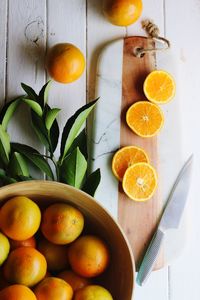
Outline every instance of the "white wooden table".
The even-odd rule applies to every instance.
[[[95,70],[98,54],[105,43],[112,39],[129,35],[143,34],[139,22],[127,28],[113,26],[104,19],[101,10],[102,0],[0,0],[0,101],[8,101],[13,97],[22,93],[20,82],[28,83],[37,90],[43,85],[47,78],[43,66],[43,60],[46,48],[58,42],[72,42],[81,48],[87,58],[87,71],[81,79],[70,85],[53,84],[50,102],[57,107],[63,108],[59,121],[62,127],[67,118],[88,99],[92,99],[94,95]],[[200,200],[198,187],[200,178],[200,155],[199,124],[200,102],[198,98],[200,82],[199,68],[200,64],[200,41],[199,37],[200,19],[200,0],[144,0],[144,9],[142,18],[151,17],[159,26],[162,34],[168,37],[174,45],[181,70],[181,114],[183,138],[183,152],[186,158],[190,152],[195,152],[195,168],[188,208],[189,214],[188,239],[187,246],[181,258],[170,267],[154,273],[144,288],[136,287],[134,300],[200,300],[200,260],[199,256],[200,238]],[[10,129],[13,138],[17,141],[30,143],[34,147],[40,147],[38,143],[34,140],[32,132],[27,124],[28,121],[23,111],[18,112],[19,124],[11,125]]]

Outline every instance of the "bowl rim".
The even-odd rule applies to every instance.
[[[0,188],[0,202],[1,204],[1,200],[5,199],[5,197],[9,197],[8,193],[14,194],[13,190],[20,185],[28,187],[35,183],[39,184],[43,186],[49,186],[49,185],[53,186],[53,185],[61,187],[64,189],[68,189],[68,191],[73,191],[77,192],[81,194],[89,199],[106,212],[106,213],[111,219],[117,227],[126,243],[129,253],[132,264],[132,275],[133,279],[132,286],[132,297],[133,295],[135,284],[135,275],[136,271],[135,262],[132,249],[131,248],[130,244],[127,237],[124,232],[124,231],[119,223],[103,205],[93,197],[85,192],[72,186],[68,185],[67,184],[54,181],[46,180],[32,180],[30,181],[25,181],[14,183],[1,187]]]

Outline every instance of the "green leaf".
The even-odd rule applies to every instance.
[[[51,145],[52,151],[53,152],[54,152],[57,146],[59,137],[59,127],[57,121],[58,120],[55,120],[50,130],[50,137],[49,137]]]
[[[12,143],[11,146],[14,151],[16,151],[22,154],[38,168],[43,172],[48,175],[51,179],[54,179],[53,173],[48,163],[44,158],[38,151],[31,147],[23,144],[16,143]]]
[[[59,108],[54,108],[52,109],[51,109],[47,112],[45,120],[45,124],[48,131],[50,130],[60,110]]]
[[[21,99],[22,99],[22,95],[21,97],[19,97],[11,101],[5,105],[4,106],[1,111],[0,114],[0,123],[1,123],[3,128],[6,130],[9,122],[11,118],[19,104]]]
[[[61,142],[61,150],[60,159],[61,163],[66,156],[68,152],[68,151],[77,135],[79,132],[82,126],[86,120],[88,116],[94,107],[98,99],[97,99],[92,102],[80,108],[67,122],[63,130]]]
[[[14,180],[16,179],[10,177],[6,175],[6,172],[2,169],[0,169],[0,180],[2,180],[3,184],[10,184],[18,182],[16,181],[18,180]]]
[[[30,106],[31,109],[40,117],[42,117],[43,112],[41,107],[37,102],[33,100],[27,99],[24,98],[23,101]]]
[[[8,168],[9,174],[10,175],[13,177],[15,177],[19,175],[25,176],[29,176],[29,172],[27,164],[25,159],[22,154],[18,153],[19,152],[14,152],[11,157]]]
[[[37,101],[38,100],[38,96],[33,89],[29,86],[23,83],[21,83],[21,86],[25,92],[26,92],[30,99]]]
[[[52,82],[50,79],[42,88],[39,93],[39,101],[42,107],[46,106],[45,105],[48,101],[48,96],[49,90],[51,86]]]
[[[47,133],[49,143],[50,147],[50,152],[54,153],[55,150],[57,146],[59,137],[59,127],[56,119],[54,119],[53,123],[50,129],[50,131],[47,131],[46,126],[45,124],[44,126]],[[51,108],[47,103],[44,108],[44,112],[43,116],[44,120],[45,120],[48,113],[51,109]]]
[[[48,133],[43,121],[43,119],[37,115],[33,110],[31,113],[32,126],[35,132],[39,139],[45,147],[49,150],[50,150],[49,140],[48,137]]]
[[[91,195],[92,196],[94,196],[97,188],[99,185],[101,178],[100,169],[97,169],[97,170],[90,174],[86,180],[82,189],[85,192]]]
[[[66,157],[61,167],[61,171],[60,173],[61,177],[61,181],[77,188],[80,188],[81,186],[86,173],[87,167],[87,162],[84,157],[82,153],[80,152],[79,148],[76,148],[73,152]]]
[[[2,125],[0,125],[0,157],[3,163],[6,165],[9,163],[10,147],[10,138],[8,134],[4,129]]]
[[[88,156],[87,149],[87,139],[86,132],[85,128],[84,128],[77,137],[76,137],[68,151],[68,153],[74,152],[73,151],[74,149],[78,147],[83,155],[84,155],[84,156],[87,161]]]

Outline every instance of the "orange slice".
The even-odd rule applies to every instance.
[[[113,157],[112,164],[112,170],[114,174],[117,178],[118,180],[122,181],[124,174],[127,169],[127,168],[136,163],[141,162],[145,162],[149,163],[149,159],[147,155],[144,150],[138,147],[134,146],[127,146],[118,150]]]
[[[157,174],[155,170],[152,166],[148,164],[143,162],[144,163],[138,163],[133,165],[127,169],[124,175],[122,184],[124,192],[125,192],[130,199],[134,200],[139,202],[146,201],[151,198],[154,194],[156,190],[157,186]]]
[[[169,102],[175,96],[175,92],[176,88],[174,79],[173,78],[170,74],[165,71],[159,70],[157,70],[150,73],[145,80],[143,90],[144,88],[145,97],[146,95],[147,99],[154,103],[159,104],[163,104]]]
[[[128,110],[126,116],[126,120],[129,127],[138,135],[142,137],[151,137],[156,135],[161,129],[163,125],[164,121],[164,116],[162,110],[156,105],[147,101],[139,101],[132,105]]]

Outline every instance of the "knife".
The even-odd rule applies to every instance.
[[[191,178],[192,165],[193,161],[193,155],[191,155],[184,165],[179,174],[175,182],[170,194],[159,224],[157,229],[152,239],[143,259],[139,269],[136,281],[140,286],[144,285],[144,284],[150,275],[159,254],[164,238],[166,231],[170,229],[177,229],[179,226],[184,209],[186,202],[189,190]]]

